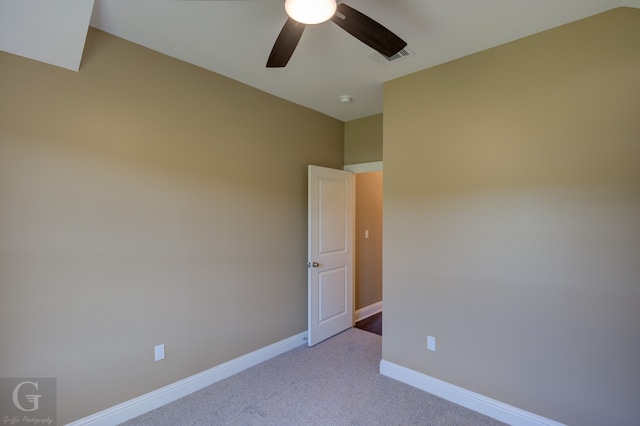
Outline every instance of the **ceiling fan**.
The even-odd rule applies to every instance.
[[[360,12],[343,3],[336,4],[336,0],[285,0],[285,10],[289,16],[277,38],[267,61],[266,67],[270,68],[285,67],[292,55],[298,43],[307,24],[317,24],[331,20],[347,32],[373,49],[388,57],[395,55],[407,45],[405,41],[377,22]]]

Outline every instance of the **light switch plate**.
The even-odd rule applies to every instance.
[[[431,336],[428,336],[427,339],[427,349],[431,351],[436,351],[436,341],[435,337]]]
[[[164,344],[161,344],[154,347],[155,362],[161,360],[165,358],[165,351]]]

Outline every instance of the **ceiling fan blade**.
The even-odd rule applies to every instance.
[[[300,39],[305,28],[305,24],[300,23],[290,18],[288,18],[277,38],[268,59],[266,67],[282,67],[286,66],[296,47]]]
[[[406,42],[389,30],[377,22],[358,11],[343,3],[338,4],[336,14],[330,19],[335,23],[356,38],[387,57],[393,56],[406,46]]]

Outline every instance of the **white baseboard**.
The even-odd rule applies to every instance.
[[[380,373],[384,375],[422,390],[508,424],[515,426],[567,426],[555,421],[512,406],[451,384],[382,359],[380,363]]]
[[[355,322],[359,321],[363,319],[367,318],[380,312],[382,312],[383,308],[383,302],[382,301],[372,304],[360,309],[355,312]]]
[[[171,402],[258,364],[293,349],[306,343],[307,335],[306,331],[219,365],[210,369],[184,379],[115,406],[68,424],[67,426],[112,426],[143,414]]]

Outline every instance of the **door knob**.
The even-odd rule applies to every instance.
[[[319,267],[319,263],[317,262],[307,262],[307,264],[308,268],[312,268],[311,267],[315,268]]]

